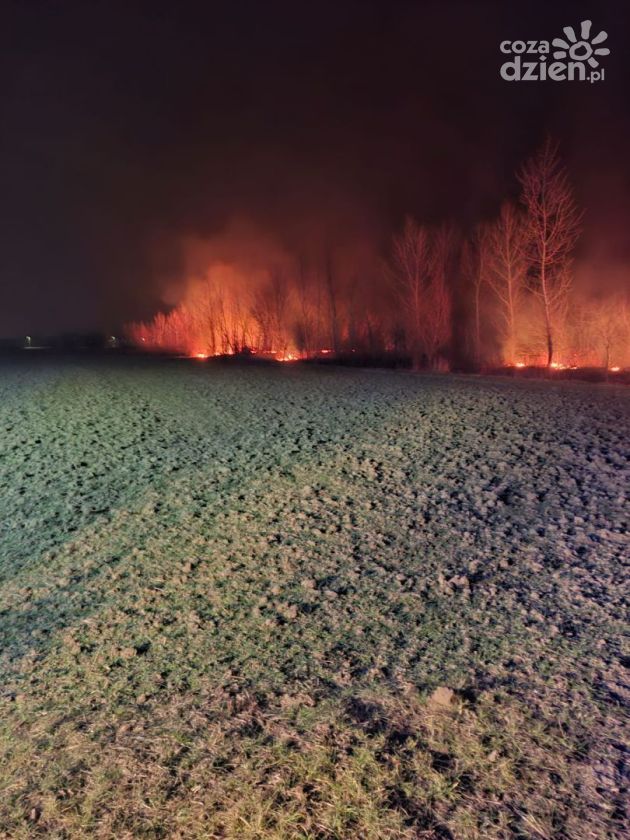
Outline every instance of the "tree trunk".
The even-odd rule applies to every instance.
[[[547,367],[550,368],[552,364],[554,347],[553,346],[553,338],[552,329],[548,313],[546,313],[546,330],[547,352]]]

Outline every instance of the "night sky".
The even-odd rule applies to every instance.
[[[319,3],[54,2],[6,2],[2,3],[0,95],[2,119],[0,130],[0,334],[5,336],[68,330],[115,329],[124,321],[151,316],[164,301],[164,290],[183,276],[181,241],[189,237],[220,238],[237,223],[295,254],[326,245],[367,247],[380,254],[407,212],[428,223],[451,219],[464,230],[494,213],[503,197],[515,194],[514,170],[549,132],[559,140],[580,200],[587,210],[582,260],[599,283],[627,283],[630,270],[630,6],[626,3],[351,2]],[[501,39],[552,39],[585,18],[608,33],[605,81],[596,83],[506,82],[499,77]]]

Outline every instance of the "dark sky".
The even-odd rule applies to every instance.
[[[502,197],[515,191],[513,170],[549,131],[558,138],[587,215],[586,250],[601,268],[627,277],[630,261],[630,12],[629,3],[529,2],[292,2],[152,2],[3,0],[0,30],[0,335],[117,327],[121,322],[151,314],[159,304],[163,280],[178,277],[181,237],[220,235],[231,219],[245,219],[288,248],[304,251],[320,241],[345,243],[367,239],[380,249],[406,212],[433,223],[449,218],[464,227],[494,213]],[[499,75],[501,39],[552,39],[585,18],[592,19],[594,33],[605,28],[611,53],[605,60],[606,80],[596,83],[504,82]]]

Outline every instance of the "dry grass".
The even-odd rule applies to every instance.
[[[246,692],[226,694],[203,688],[194,704],[191,697],[155,698],[122,723],[98,711],[84,728],[78,721],[40,719],[20,732],[3,730],[2,820],[8,837],[101,838],[306,838],[456,838],[478,840],[520,836],[550,840],[560,837],[622,838],[621,803],[610,800],[588,782],[597,755],[610,737],[590,724],[581,753],[563,722],[527,712],[509,696],[482,695],[472,703],[456,694],[450,707],[435,706],[412,691],[398,695],[374,689],[320,700],[298,694],[273,705]]]

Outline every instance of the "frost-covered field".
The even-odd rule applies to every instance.
[[[432,377],[380,372],[223,366],[206,363],[77,362],[0,364],[0,836],[10,838],[440,838],[573,838],[623,838],[628,827],[628,748],[624,743],[624,711],[630,698],[630,650],[622,645],[628,605],[628,508],[630,392],[613,386]]]

